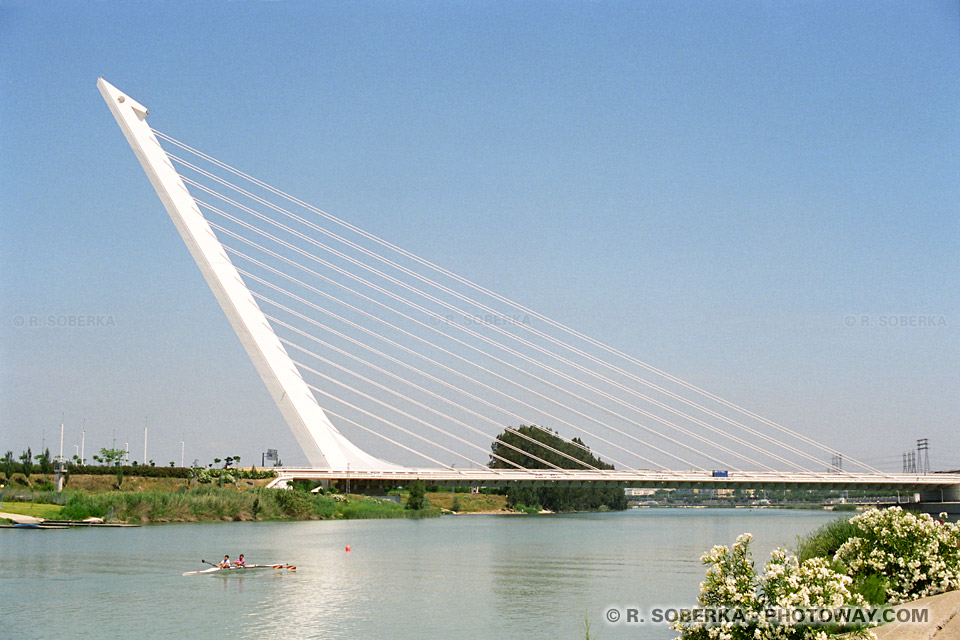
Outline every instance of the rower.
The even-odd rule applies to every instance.
[[[236,567],[241,568],[246,566],[245,561],[244,554],[241,553],[238,558],[234,563]]]
[[[218,567],[222,569],[229,569],[231,564],[230,562],[229,555],[225,555],[223,561],[219,563]]]

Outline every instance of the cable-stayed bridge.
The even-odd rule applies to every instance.
[[[870,488],[939,494],[946,500],[960,501],[960,475],[888,474],[799,432],[752,412],[483,287],[261,181],[148,125],[146,108],[100,78],[97,85],[188,248],[312,466],[304,469],[283,469],[282,477],[406,482],[418,476],[432,484],[613,483],[624,486],[803,487]]]

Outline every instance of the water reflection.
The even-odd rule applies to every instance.
[[[0,531],[0,628],[29,621],[23,612],[43,609],[46,629],[57,629],[72,638],[140,638],[145,634],[197,638],[397,638],[537,638],[578,637],[585,614],[590,617],[595,632],[603,638],[673,638],[667,628],[606,626],[600,618],[611,605],[691,604],[704,573],[698,557],[714,543],[729,544],[743,530],[756,534],[759,563],[773,546],[794,543],[795,537],[833,518],[824,513],[649,510],[644,512],[563,516],[470,516],[417,521],[367,521],[170,525],[127,529],[51,531],[47,532]],[[298,566],[297,571],[181,576],[181,572],[197,568],[198,559],[245,553],[250,563],[286,562]]]

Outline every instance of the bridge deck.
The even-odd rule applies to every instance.
[[[422,479],[427,484],[443,486],[503,486],[518,482],[540,485],[573,486],[600,485],[645,488],[661,487],[670,488],[704,487],[721,488],[786,488],[867,489],[915,492],[954,489],[960,485],[960,474],[930,474],[926,475],[892,474],[729,472],[724,477],[708,471],[600,471],[510,470],[411,468],[388,470],[346,470],[307,468],[278,468],[278,477],[271,486],[294,479],[391,482],[403,484]]]

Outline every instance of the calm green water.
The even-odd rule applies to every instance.
[[[704,573],[698,557],[713,544],[729,544],[744,530],[756,535],[755,557],[762,562],[775,545],[793,546],[796,537],[836,517],[822,512],[759,510],[635,510],[622,513],[539,516],[463,516],[424,520],[338,521],[169,525],[122,529],[0,530],[0,636],[23,638],[319,638],[342,639],[505,638],[542,639],[581,638],[584,615],[591,619],[592,634],[604,640],[620,638],[657,639],[674,637],[666,625],[607,624],[603,619],[609,608],[693,605]],[[181,572],[203,568],[199,561],[242,553],[252,562],[287,562],[300,567],[295,574],[260,573],[244,576],[180,576]]]

